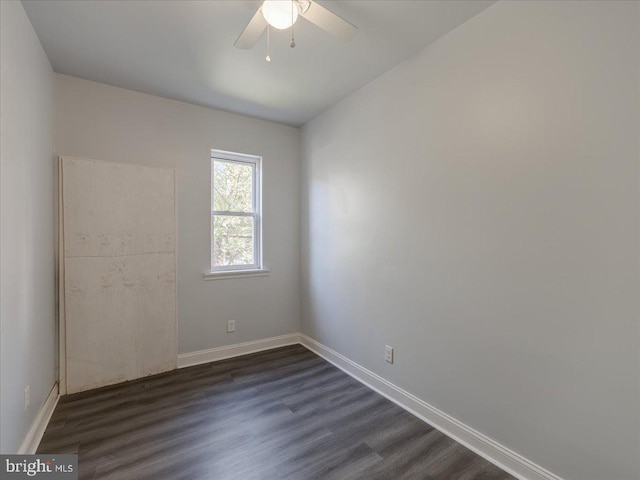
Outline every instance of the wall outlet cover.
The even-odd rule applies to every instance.
[[[390,362],[388,363],[393,363],[394,359],[394,354],[393,347],[389,346],[390,345],[385,345],[385,361]]]
[[[24,390],[24,411],[27,411],[28,407],[29,409],[30,401],[30,385],[27,385]]]

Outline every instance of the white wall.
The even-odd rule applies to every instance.
[[[1,370],[0,401],[0,452],[16,453],[39,410],[55,383],[56,359],[54,229],[54,163],[52,151],[53,89],[53,71],[20,2],[3,0],[0,4],[0,105],[0,288],[0,366]],[[28,384],[30,388],[31,404],[26,412],[23,408],[24,389]]]
[[[629,480],[639,478],[639,245],[639,8],[636,2],[521,2],[499,2],[305,125],[302,135],[303,332],[497,441],[568,480]],[[396,364],[384,363],[384,344],[395,346]]]
[[[298,129],[235,114],[214,110],[62,75],[55,75],[55,132],[54,147],[56,154],[146,165],[176,168],[178,224],[178,320],[179,352],[183,353],[297,332],[299,328],[299,134]],[[264,263],[271,271],[269,277],[262,277],[205,281],[202,274],[210,268],[210,148],[263,156],[263,213]],[[236,319],[236,333],[226,333],[226,321]]]

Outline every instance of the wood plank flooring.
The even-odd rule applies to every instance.
[[[78,453],[80,480],[175,480],[300,480],[323,479],[400,480],[508,480],[511,476],[364,386],[302,346],[295,345],[218,362],[197,366],[61,398],[39,447],[38,453]]]

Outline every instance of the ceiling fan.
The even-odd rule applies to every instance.
[[[295,42],[293,38],[293,26],[299,17],[302,17],[324,30],[341,41],[346,42],[352,39],[357,34],[358,28],[312,0],[265,0],[233,45],[238,48],[249,49],[253,47],[266,29],[269,37],[269,26],[281,30],[292,28],[292,38],[290,46],[295,48]],[[267,61],[271,61],[268,54]]]

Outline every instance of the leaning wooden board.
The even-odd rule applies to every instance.
[[[177,365],[175,197],[175,174],[173,170],[74,158],[62,158],[62,185],[64,261],[64,299],[66,392],[73,393],[175,369]]]

